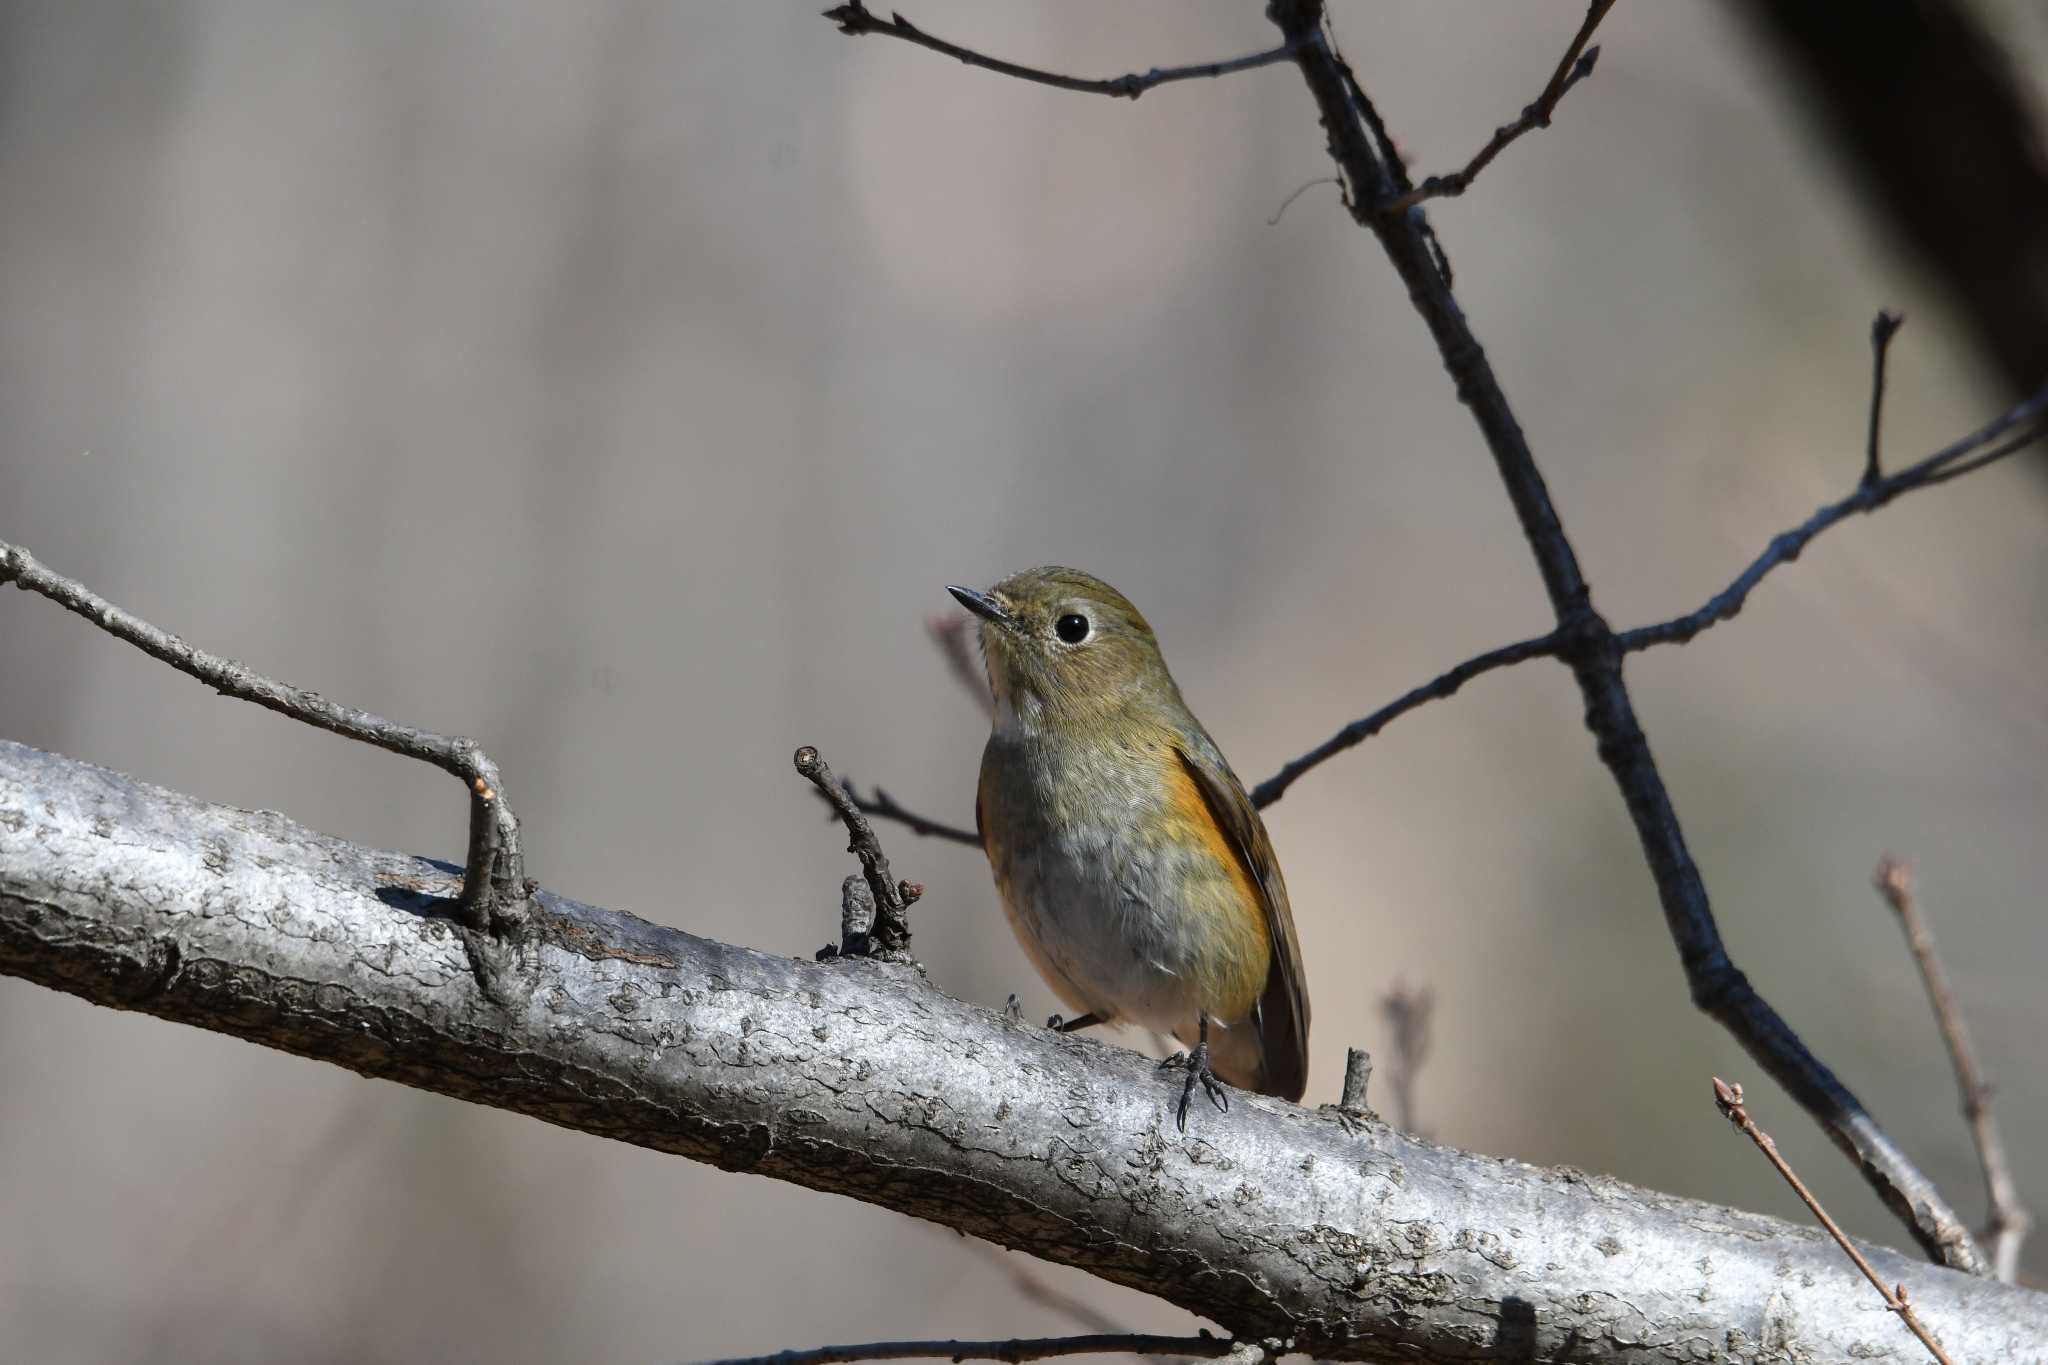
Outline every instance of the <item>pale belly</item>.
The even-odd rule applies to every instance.
[[[1158,768],[1119,752],[1100,760],[1068,750],[1054,764],[1025,762],[1022,749],[997,741],[985,753],[982,807],[990,860],[1008,917],[1024,949],[1068,1010],[1154,1030],[1192,1045],[1205,1012],[1214,1029],[1250,1035],[1249,1014],[1269,964],[1263,926],[1201,911],[1233,893],[1230,870],[1185,841],[1143,837],[1173,797],[1163,782],[1146,778]],[[1248,1036],[1225,1040],[1212,1034],[1212,1044],[1231,1052],[1254,1041]]]
[[[999,872],[1007,912],[1022,945],[1068,1009],[1189,1038],[1201,1005],[1199,950],[1187,916],[1158,893],[1162,877],[1158,859],[1098,835],[1067,834],[1048,837],[1038,845],[1037,855],[1010,857],[1007,879]]]

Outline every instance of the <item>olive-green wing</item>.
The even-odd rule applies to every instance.
[[[1196,742],[1177,747],[1178,755],[1259,892],[1272,954],[1268,978],[1254,1015],[1261,1039],[1268,1092],[1299,1102],[1306,1089],[1310,1011],[1297,936],[1286,891],[1270,839],[1245,790],[1207,735],[1198,733]]]

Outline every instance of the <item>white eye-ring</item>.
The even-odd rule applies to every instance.
[[[1066,612],[1055,621],[1054,632],[1061,641],[1071,645],[1076,645],[1088,639],[1092,629],[1091,624],[1087,617],[1075,612]]]

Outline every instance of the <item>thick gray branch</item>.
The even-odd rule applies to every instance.
[[[1440,1148],[1384,1129],[1250,1095],[1178,1136],[1167,1100],[1177,1082],[1131,1052],[1029,1026],[943,996],[912,968],[859,961],[815,964],[724,945],[539,892],[519,991],[482,992],[454,914],[459,868],[328,839],[276,815],[223,808],[0,740],[0,971],[116,1007],[135,1009],[584,1131],[865,1200],[1088,1271],[1180,1304],[1247,1338],[1282,1337],[1322,1357],[1595,1362],[1913,1360],[1918,1348],[1820,1232],[1585,1176]],[[2048,1337],[2048,1297],[1877,1251],[1879,1273],[1907,1283],[1919,1312],[1961,1360],[2025,1359]]]

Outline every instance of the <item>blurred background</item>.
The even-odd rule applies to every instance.
[[[478,737],[503,767],[539,879],[565,893],[713,937],[806,956],[835,933],[844,845],[788,762],[800,742],[929,815],[967,823],[985,721],[925,638],[943,590],[1046,561],[1084,566],[1123,588],[1152,618],[1187,696],[1248,782],[1458,659],[1550,624],[1539,583],[1488,458],[1387,264],[1341,210],[1331,172],[1308,93],[1287,67],[1158,90],[1133,105],[1018,84],[885,39],[846,40],[809,5],[66,3],[0,8],[0,536],[189,640],[386,716]],[[862,1205],[627,1148],[0,980],[0,1341],[15,1360],[664,1360],[872,1338],[1071,1332],[1073,1315],[1020,1293],[1020,1269],[1135,1329],[1189,1330],[1178,1310]],[[1877,220],[1819,137],[1791,73],[1730,10],[1626,4],[1607,22],[1598,74],[1435,219],[1465,304],[1528,430],[1606,613],[1621,626],[1689,610],[1861,470],[1872,312],[1900,308],[1886,443],[1900,462],[1979,424],[2014,396],[1930,274]],[[1945,1056],[1896,925],[1869,886],[1881,852],[1908,856],[1976,1032],[2028,1202],[2048,1212],[2048,1068],[2042,1065],[2048,874],[2048,461],[2020,459],[1834,530],[1709,636],[1632,661],[1629,676],[1736,959],[1972,1220],[1984,1198]],[[1433,1045],[1416,1086],[1419,1125],[1437,1140],[1796,1217],[1789,1195],[1711,1107],[1710,1074],[1748,1081],[1755,1113],[1852,1232],[1898,1245],[1906,1236],[1802,1114],[1689,1001],[1645,870],[1563,669],[1539,663],[1482,680],[1306,778],[1267,817],[1292,889],[1316,1012],[1311,1102],[1336,1099],[1346,1044],[1389,1048],[1381,1000],[1397,981],[1434,993]],[[459,859],[465,807],[443,775],[219,698],[38,598],[0,595],[0,735],[369,843]],[[1456,166],[1540,89],[1582,5],[1340,6],[1346,50],[1419,171]],[[1053,0],[910,9],[928,29],[1020,60],[1096,76],[1252,52],[1274,41],[1256,3],[1076,5]],[[944,990],[990,1006],[1056,1007],[1011,940],[976,852],[884,829],[897,869],[924,884],[916,947]],[[2033,82],[2048,23],[2016,4],[1985,11]]]

